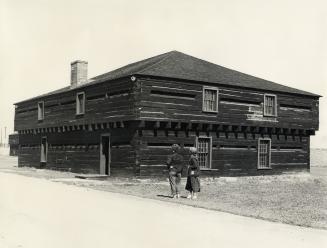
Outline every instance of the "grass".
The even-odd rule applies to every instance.
[[[183,190],[181,199],[173,199],[169,198],[170,193],[168,181],[165,179],[140,179],[112,178],[103,181],[78,179],[74,178],[75,174],[71,173],[45,170],[38,170],[31,168],[19,168],[12,166],[3,167],[1,164],[0,171],[47,179],[73,185],[101,190],[126,194],[165,201],[209,209],[222,211],[244,216],[248,216],[263,219],[295,225],[318,228],[327,229],[327,177],[310,175],[306,173],[269,176],[241,177],[233,178],[226,177],[212,178],[201,178],[201,192],[197,200],[190,200],[185,198],[187,192]],[[185,178],[182,182],[182,186],[185,186]]]
[[[187,205],[209,209],[222,211],[244,216],[248,216],[262,219],[302,226],[327,229],[327,200],[326,196],[327,188],[327,181],[322,178],[313,177],[308,174],[302,174],[300,175],[288,175],[257,177],[245,177],[232,179],[226,178],[218,178],[214,179],[206,178],[202,178],[202,190],[197,200],[189,200],[184,197],[178,200],[169,198],[169,187],[168,182],[158,181],[133,183],[129,182],[124,183],[113,182],[109,185],[88,185],[88,187],[109,191],[174,202]],[[187,192],[182,193],[185,197]]]

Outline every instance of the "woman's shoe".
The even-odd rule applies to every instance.
[[[197,195],[195,193],[192,197],[192,199],[197,199]]]
[[[192,194],[190,192],[187,197],[187,199],[191,199],[192,198]]]

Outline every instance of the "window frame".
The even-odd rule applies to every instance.
[[[209,167],[200,167],[200,170],[212,170],[212,155],[213,149],[212,136],[197,136],[195,142],[195,146],[198,152],[199,150],[199,139],[204,139],[202,138],[209,140],[209,152],[208,150],[209,156]]]
[[[214,113],[218,113],[218,109],[219,95],[219,89],[218,87],[204,86],[203,85],[202,98],[202,110],[203,112]],[[207,90],[212,90],[216,92],[216,110],[206,110],[204,109],[205,105],[205,91]]]
[[[264,94],[263,112],[263,116],[273,117],[277,117],[277,95],[273,94]],[[266,97],[274,97],[274,114],[270,114],[266,113]]]
[[[48,153],[48,140],[47,136],[42,136],[41,139],[41,144],[40,151],[41,149],[40,159],[40,163],[47,163]],[[45,140],[45,143],[43,147],[43,144],[43,140]],[[41,155],[44,155],[44,160],[42,160],[42,158],[43,156]],[[44,150],[43,149],[43,154],[42,153],[42,146]]]
[[[269,138],[260,138],[258,139],[258,143],[257,152],[258,150],[257,159],[257,169],[260,170],[268,170],[272,169],[271,164],[271,139]],[[268,150],[269,148],[268,157],[268,166],[266,167],[260,167],[260,142],[262,141],[269,141],[269,143]]]
[[[38,109],[38,121],[43,121],[44,119],[44,111],[45,113],[44,109],[45,109],[44,101],[39,101],[37,105]],[[42,104],[42,109],[40,108],[40,104]]]
[[[85,101],[86,97],[85,96],[85,92],[79,92],[77,93],[76,94],[76,115],[84,115],[85,113]],[[83,111],[81,111],[79,105],[80,107],[80,103],[79,96],[81,95],[83,95]]]

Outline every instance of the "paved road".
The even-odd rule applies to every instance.
[[[210,247],[261,247],[294,247],[298,248],[307,247],[327,247],[327,231],[299,227],[269,222],[212,211],[152,200],[76,187],[41,179],[0,172],[0,248],[15,247],[46,248],[76,247],[80,248],[101,247],[195,247],[199,248]]]

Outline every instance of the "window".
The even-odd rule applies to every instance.
[[[203,111],[208,112],[218,112],[218,88],[212,87],[204,87],[203,90]]]
[[[266,94],[264,96],[264,115],[267,116],[277,116],[277,99],[276,95],[272,95]]]
[[[196,143],[198,154],[199,165],[201,169],[210,169],[211,167],[211,159],[212,149],[212,141],[211,137],[197,137],[196,142]]]
[[[41,142],[41,156],[40,161],[41,163],[45,163],[47,162],[47,158],[48,146],[47,137],[42,137]]]
[[[42,101],[43,102],[38,102],[38,120],[43,120],[44,118],[44,102]]]
[[[264,139],[259,139],[258,142],[258,169],[269,169],[271,168],[270,164],[271,158],[271,140],[266,138]]]
[[[84,114],[85,112],[85,93],[83,92],[79,92],[81,93],[77,93],[76,100],[76,114],[79,115]]]

